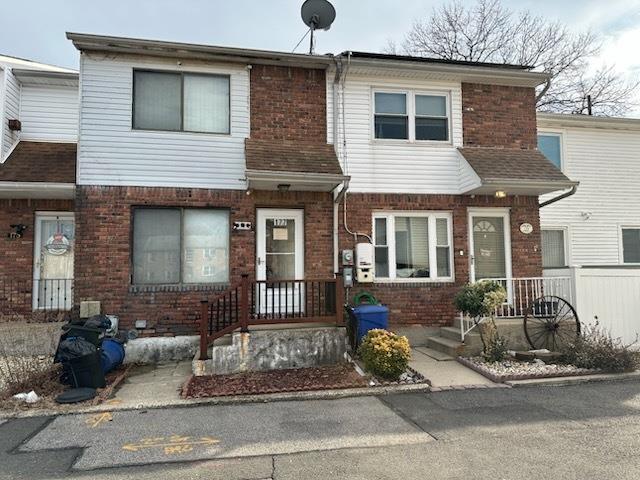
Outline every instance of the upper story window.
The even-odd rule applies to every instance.
[[[624,227],[621,229],[622,239],[622,243],[623,263],[640,264],[640,227]]]
[[[229,134],[230,130],[230,76],[193,73],[147,71],[135,70],[133,88],[133,129],[180,131]]]
[[[388,139],[408,139],[407,95],[404,93],[391,93],[375,92],[375,138]]]
[[[448,95],[436,93],[390,92],[375,91],[374,96],[374,139],[397,139],[413,141],[449,141],[449,108]]]
[[[538,148],[558,169],[562,169],[562,135],[555,133],[538,133]]]
[[[373,219],[373,235],[375,250],[375,278],[379,280],[442,281],[452,281],[452,216],[446,212],[394,212],[392,213],[375,213]]]

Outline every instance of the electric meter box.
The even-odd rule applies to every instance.
[[[373,282],[374,276],[374,246],[369,243],[358,243],[356,246],[356,278],[359,283],[369,283]]]

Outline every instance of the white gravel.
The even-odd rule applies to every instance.
[[[540,360],[536,360],[532,362],[525,362],[513,359],[498,362],[488,363],[481,357],[466,358],[477,367],[495,376],[522,377],[533,378],[537,377],[560,376],[564,376],[597,373],[596,370],[586,369],[564,364],[546,364]]]

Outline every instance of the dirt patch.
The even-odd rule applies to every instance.
[[[351,363],[332,366],[277,370],[262,372],[250,372],[227,375],[219,375],[193,377],[185,384],[182,395],[187,398],[201,398],[219,396],[258,394],[299,391],[368,387],[368,380],[357,373]]]
[[[0,392],[0,412],[13,412],[39,410],[54,410],[62,412],[75,409],[79,406],[86,406],[97,405],[108,400],[122,383],[129,372],[129,366],[121,366],[110,372],[105,376],[106,384],[105,388],[97,389],[96,397],[87,401],[74,404],[62,405],[55,402],[55,398],[70,387],[59,382],[61,368],[60,364],[54,364],[48,369],[33,375],[28,382],[24,382],[24,388],[18,389],[27,392],[33,389],[39,397],[39,401],[31,404],[12,398],[12,394],[17,393],[15,388]]]

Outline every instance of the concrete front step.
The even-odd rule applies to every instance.
[[[441,327],[439,331],[441,337],[460,342],[461,340],[460,329],[453,327]],[[470,331],[465,336],[465,344],[481,344],[481,339],[479,333],[475,331]]]
[[[437,336],[427,338],[427,347],[438,351],[450,356],[455,357],[467,354],[466,353],[466,346],[460,342],[443,337]]]

